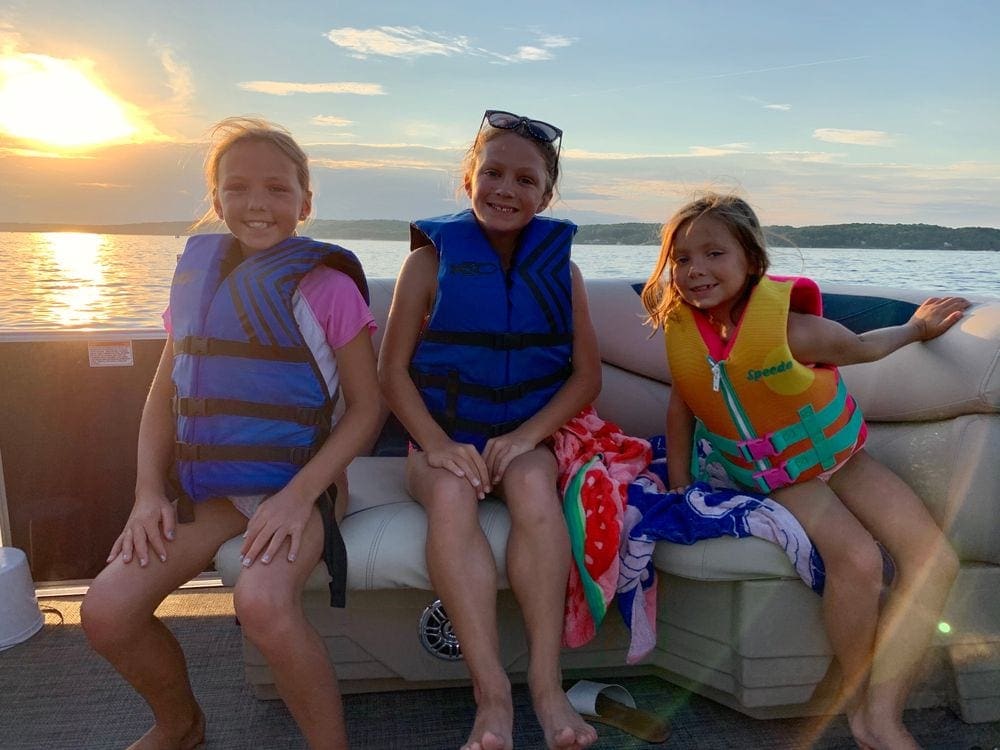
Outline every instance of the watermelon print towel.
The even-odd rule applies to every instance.
[[[563,636],[563,644],[569,647],[582,646],[593,638],[616,591],[619,579],[619,551],[622,541],[623,523],[629,485],[652,460],[648,441],[625,435],[615,423],[603,421],[589,405],[553,435],[552,443],[558,466],[558,487],[568,525],[573,559],[567,588]]]

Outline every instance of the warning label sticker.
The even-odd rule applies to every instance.
[[[131,340],[123,342],[88,342],[89,367],[129,367],[134,365],[133,352]]]

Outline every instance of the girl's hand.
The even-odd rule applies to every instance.
[[[535,449],[538,445],[532,441],[520,437],[515,429],[515,431],[491,439],[487,442],[483,454],[493,484],[497,484],[501,481],[508,466],[516,457]]]
[[[144,567],[148,564],[150,547],[162,563],[167,561],[166,541],[174,540],[176,521],[176,511],[171,501],[161,494],[137,496],[132,510],[123,530],[114,543],[106,562],[110,563],[120,555],[124,563],[128,564],[134,557],[138,558],[140,567]]]
[[[966,299],[959,297],[948,297],[940,298],[934,297],[928,299],[916,310],[908,323],[916,328],[918,335],[918,340],[924,341],[937,337],[946,331],[963,316],[963,312],[972,304]]]
[[[485,498],[486,493],[490,492],[492,488],[489,471],[483,458],[473,445],[448,440],[439,447],[432,447],[424,452],[429,466],[445,469],[459,477],[466,478],[472,486],[480,500]]]
[[[305,502],[286,487],[263,501],[249,521],[240,551],[243,567],[249,567],[260,554],[261,563],[268,564],[276,557],[285,541],[288,540],[287,560],[292,563],[296,560],[304,530],[312,512],[314,504]]]

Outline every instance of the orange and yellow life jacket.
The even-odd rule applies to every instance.
[[[699,440],[707,440],[711,447],[708,460],[721,465],[731,480],[746,488],[766,493],[787,485],[806,481],[839,465],[863,445],[866,431],[860,410],[848,393],[835,366],[806,365],[794,360],[787,341],[788,310],[820,315],[822,304],[817,284],[805,278],[764,277],[752,290],[743,316],[730,340],[723,342],[704,315],[682,304],[666,323],[666,346],[674,387],[696,417],[692,475],[703,478],[705,473],[696,466]]]

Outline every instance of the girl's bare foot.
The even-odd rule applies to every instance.
[[[506,696],[493,699],[480,695],[477,704],[476,717],[472,731],[466,744],[462,746],[462,750],[511,750],[513,746],[512,736],[513,714],[513,708],[509,691]]]
[[[864,705],[846,715],[853,737],[861,750],[920,750],[920,745],[899,720],[881,718],[875,715]]]
[[[596,730],[583,719],[573,708],[561,687],[557,684],[554,689],[532,691],[533,702],[537,718],[543,730],[547,747],[551,750],[577,750],[588,747],[597,740]]]
[[[127,748],[127,750],[195,750],[203,745],[205,740],[205,721],[204,714],[199,710],[192,723],[177,730],[170,731],[157,724],[138,740]]]

